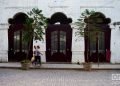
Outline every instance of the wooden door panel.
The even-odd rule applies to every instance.
[[[71,55],[69,55],[70,53],[68,52],[71,52],[71,45],[68,45],[72,43],[70,43],[71,41],[71,39],[67,39],[71,36],[68,36],[68,33],[69,29],[72,29],[67,27],[69,26],[56,25],[58,26],[54,25],[51,25],[53,26],[49,26],[47,29],[46,34],[46,58],[47,62],[70,62],[71,60]],[[69,44],[67,44],[68,42]]]
[[[27,46],[28,44],[27,45],[24,41],[23,43],[22,37],[23,39],[22,34],[23,36],[22,30],[24,29],[24,25],[27,17],[28,19],[28,16],[24,13],[20,12],[18,13],[16,13],[13,17],[13,18],[8,19],[8,23],[10,24],[8,31],[8,38],[9,44],[8,59],[10,61],[20,61],[24,59],[25,59]],[[33,57],[32,56],[32,44],[31,42],[31,47],[29,53],[30,51],[29,55],[29,58]]]

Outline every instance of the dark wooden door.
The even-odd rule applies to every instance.
[[[106,18],[104,14],[100,12],[96,12],[94,13],[87,18],[85,20],[86,26],[85,30],[84,28],[86,34],[84,35],[85,37],[85,61],[88,62],[88,61],[93,62],[110,62],[110,44],[111,32],[111,28],[109,26],[109,22],[110,24],[111,20],[110,18]]]
[[[46,31],[46,58],[47,62],[71,62],[71,54],[72,56],[71,50],[72,34],[72,30],[70,26],[68,25],[49,25]]]
[[[23,39],[23,32],[24,26],[26,19],[28,16],[24,13],[20,13],[22,12],[15,14],[12,19],[11,17],[8,21],[9,25],[10,24],[8,32],[8,39],[9,43],[7,44],[9,45],[8,49],[9,47],[8,52],[8,60],[11,61],[20,61],[24,59],[25,59],[27,51],[28,43],[24,42]],[[29,58],[33,57],[32,56],[32,44],[31,42],[31,47],[29,53]]]
[[[90,37],[89,44],[89,49],[90,49],[89,53],[90,57],[89,56],[89,61],[94,62],[98,62],[98,61],[102,62],[106,62],[106,56],[105,52],[106,54],[106,50],[105,46],[106,48],[105,43],[105,32],[99,31],[99,33],[97,33],[93,34],[92,32],[88,34],[90,34],[90,35],[89,39]],[[95,36],[90,36],[93,35]]]
[[[20,61],[26,58],[26,55],[28,47],[28,43],[24,41],[23,40],[23,32],[24,31],[20,30],[19,26],[20,27],[22,27],[22,25],[13,25],[10,29],[9,27],[8,36],[9,44],[9,48],[8,57],[9,61]],[[32,40],[31,42],[31,47],[29,53],[29,60],[32,56]],[[18,28],[19,28],[19,30],[14,29],[18,27]]]
[[[9,31],[9,38],[8,36],[9,40],[9,61],[20,61],[24,59],[26,55],[26,48],[27,50],[26,45],[28,44],[23,43],[22,38],[22,31],[18,30],[18,31],[13,30],[15,29],[10,28]]]

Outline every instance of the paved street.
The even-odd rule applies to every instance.
[[[26,71],[18,69],[2,69],[1,67],[0,72],[0,86],[120,86],[120,81],[112,80],[112,74],[120,74],[120,70],[93,70],[89,72],[88,71],[76,70],[50,70],[46,69],[48,70],[40,69],[31,69]]]

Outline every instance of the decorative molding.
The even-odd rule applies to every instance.
[[[37,8],[37,6],[26,6],[28,7],[18,6],[20,7],[16,6],[18,7],[5,7],[5,9],[28,9]]]
[[[80,6],[80,8],[115,8],[112,6]]]
[[[7,54],[8,52],[8,50],[0,50],[0,54]]]
[[[66,6],[60,5],[62,6],[47,6],[50,8],[68,8],[70,6]]]
[[[4,30],[9,29],[9,24],[5,23],[0,23],[0,30]]]
[[[55,13],[51,16],[52,17],[47,19],[49,24],[54,24],[58,22],[61,24],[67,24],[72,23],[72,19],[67,17],[64,13],[60,12],[57,12]]]

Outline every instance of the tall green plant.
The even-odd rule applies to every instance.
[[[93,15],[95,12],[96,11],[90,11],[87,9],[82,13],[81,14],[81,15],[79,19],[78,18],[78,22],[76,22],[77,27],[78,25],[78,31],[77,29],[76,35],[80,37],[83,36],[88,36],[86,37],[93,39],[90,41],[94,42],[97,41],[98,42],[99,35],[101,31],[100,26],[99,28],[98,24],[94,23],[97,22],[95,21],[96,19],[98,23],[99,22],[101,22],[101,19],[98,19],[98,16],[101,14]],[[92,24],[89,24],[89,22],[87,26],[88,30],[87,31],[83,30],[86,28],[86,22],[85,24],[84,19],[89,19],[87,20],[91,22],[92,20]],[[87,60],[89,63],[88,54],[89,50],[88,52],[87,50]],[[99,65],[99,57],[97,53],[98,61],[98,67]],[[92,15],[93,19],[91,20],[89,20],[91,15]],[[91,29],[89,29],[89,27],[93,28]],[[87,41],[87,45],[90,45],[88,43]],[[97,50],[98,52],[98,49]]]
[[[74,34],[79,37],[83,37],[86,36],[84,35],[89,36],[89,32],[88,31],[84,32],[86,31],[84,30],[86,26],[86,24],[84,20],[88,18],[90,18],[88,17],[96,12],[94,11],[90,11],[87,9],[81,13],[80,17],[77,22],[74,23],[78,26],[77,32]],[[89,63],[88,54],[88,50],[87,53],[87,60]]]
[[[86,24],[84,21],[84,19],[86,19],[91,15],[95,13],[95,11],[91,10],[93,11],[89,11],[87,8],[86,10],[82,12],[79,19],[76,20],[78,21],[74,23],[78,26],[78,29],[76,33],[74,34],[81,37],[82,36],[84,36],[85,32],[84,31]]]
[[[28,44],[26,60],[28,57],[29,53],[31,44],[32,44],[33,39],[43,40],[43,35],[45,34],[44,30],[45,31],[47,25],[47,21],[46,17],[42,14],[42,10],[40,10],[37,8],[33,8],[30,12],[27,13],[29,16],[30,17],[26,19],[25,27],[23,33],[23,41],[27,42]]]
[[[34,30],[34,31],[33,35],[34,39],[43,40],[43,35],[45,34],[44,31],[47,25],[47,21],[46,17],[42,14],[42,10],[37,9],[33,8],[32,11],[28,12],[28,14],[30,17],[31,18],[35,21],[32,23],[32,27]]]

